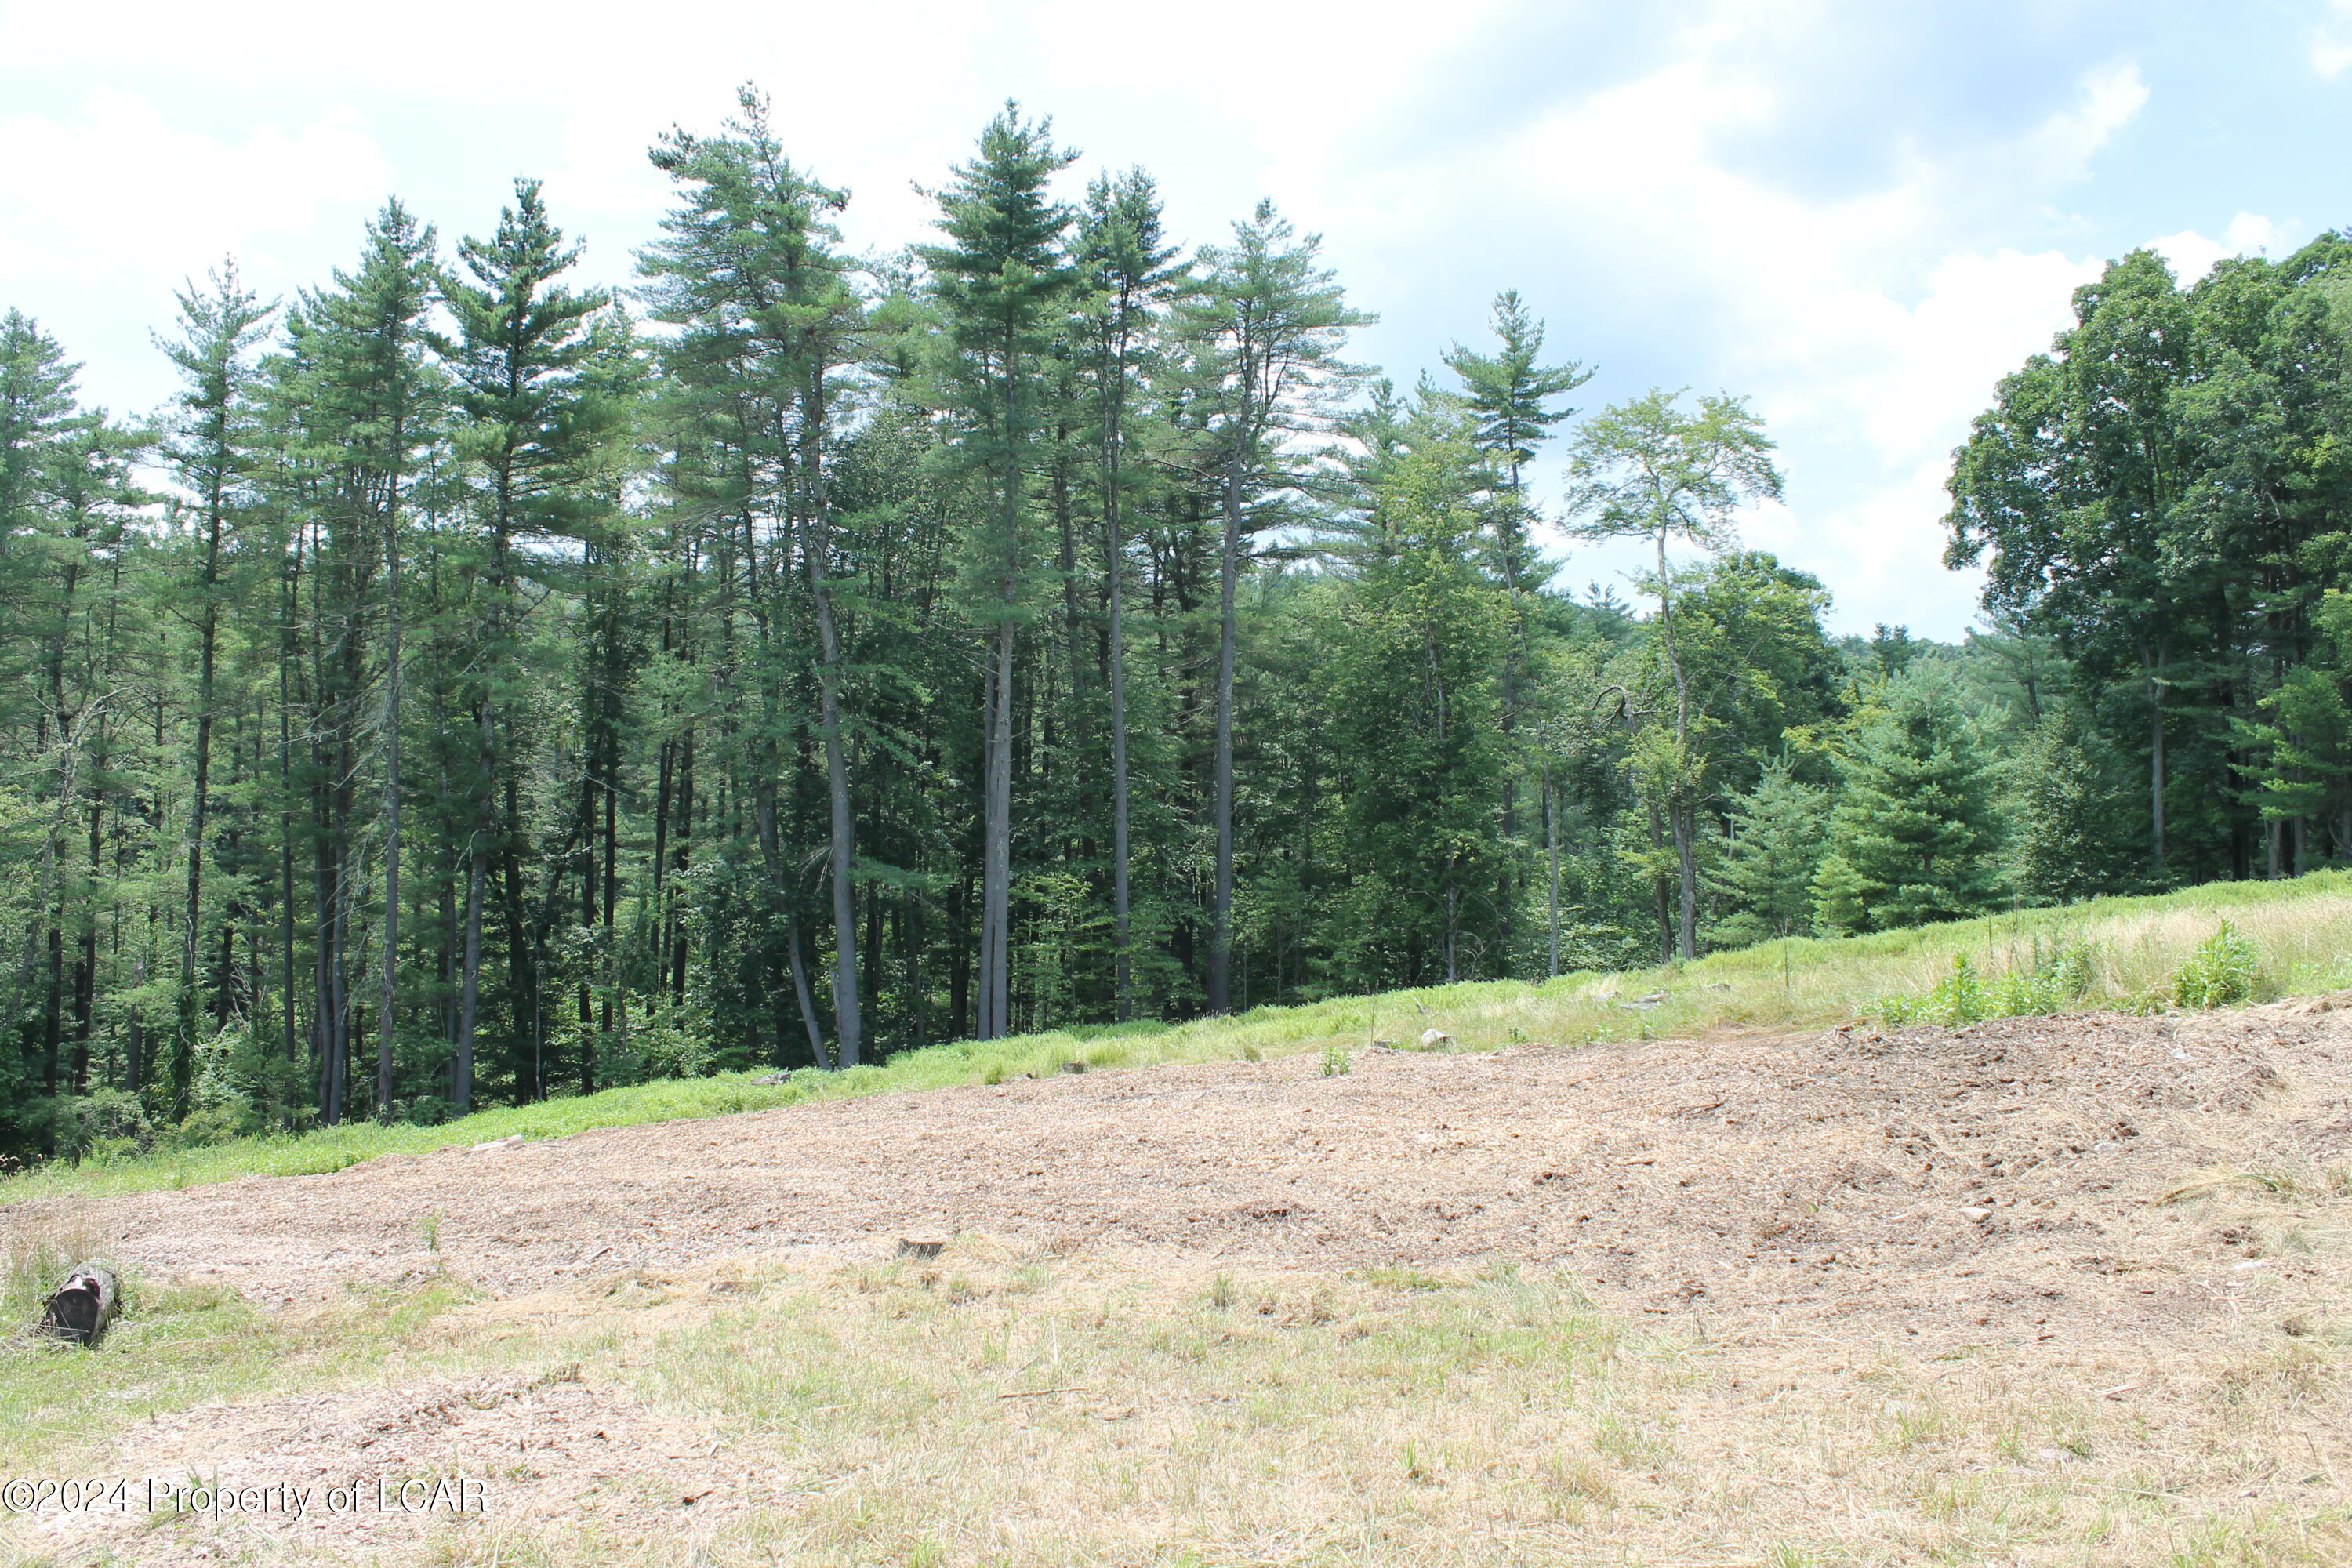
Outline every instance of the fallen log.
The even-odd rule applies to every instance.
[[[85,1262],[75,1267],[59,1289],[45,1300],[41,1328],[58,1339],[88,1346],[94,1345],[104,1334],[119,1312],[120,1287],[114,1273],[101,1264]]]

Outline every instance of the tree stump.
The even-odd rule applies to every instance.
[[[59,1289],[45,1300],[41,1329],[59,1339],[91,1347],[102,1337],[119,1311],[120,1288],[113,1271],[100,1264],[85,1262],[75,1267]]]

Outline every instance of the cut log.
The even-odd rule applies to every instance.
[[[44,1302],[43,1330],[59,1339],[87,1346],[93,1345],[101,1338],[116,1316],[120,1304],[119,1284],[113,1272],[102,1265],[86,1262],[75,1267],[61,1286]]]

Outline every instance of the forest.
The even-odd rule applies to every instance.
[[[1739,542],[1739,514],[1782,489],[1769,432],[1743,398],[1662,389],[1601,410],[1572,402],[1590,375],[1517,294],[1465,303],[1465,338],[1409,389],[1348,357],[1360,310],[1318,248],[1265,202],[1208,245],[1178,245],[1144,171],[1095,174],[1010,104],[937,185],[935,237],[900,254],[855,253],[839,229],[847,198],[791,159],[751,89],[715,132],[671,132],[649,153],[675,195],[627,291],[593,289],[536,183],[521,179],[490,234],[449,242],[395,199],[368,226],[347,268],[286,300],[259,299],[227,263],[188,285],[154,340],[180,376],[169,405],[131,418],[85,405],[70,351],[19,310],[0,314],[0,1161],[20,1163],[370,1118],[434,1122],[474,1108],[737,1068],[844,1068],[927,1044],[1076,1025],[1114,1028],[1378,989],[1648,964],[1793,933],[1834,935],[2352,860],[2352,237],[2328,233],[2284,260],[2230,259],[2188,287],[2143,250],[2076,292],[2072,326],[2001,383],[1953,462],[1948,562],[1987,570],[1983,627],[1961,643],[1828,634],[1823,584]],[[1619,591],[1573,580],[1559,541],[1633,541],[1649,565]],[[1567,486],[1540,493],[1538,457],[1559,458]]]

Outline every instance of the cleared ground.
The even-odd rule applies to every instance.
[[[11,1471],[337,1484],[392,1477],[488,1478],[488,1513],[232,1519],[52,1510],[0,1523],[18,1552],[68,1559],[953,1563],[2333,1563],[2351,1560],[2352,1015],[2320,1000],[2161,1019],[2096,1014],[1927,1028],[1433,1054],[1361,1048],[1332,1077],[1318,1058],[1096,1071],[585,1133],[519,1147],[386,1156],[341,1172],[100,1198],[37,1197],[0,1211],[20,1258],[95,1249],[141,1274],[155,1306],[100,1355],[11,1350]],[[937,1259],[898,1259],[901,1238],[948,1240]]]

